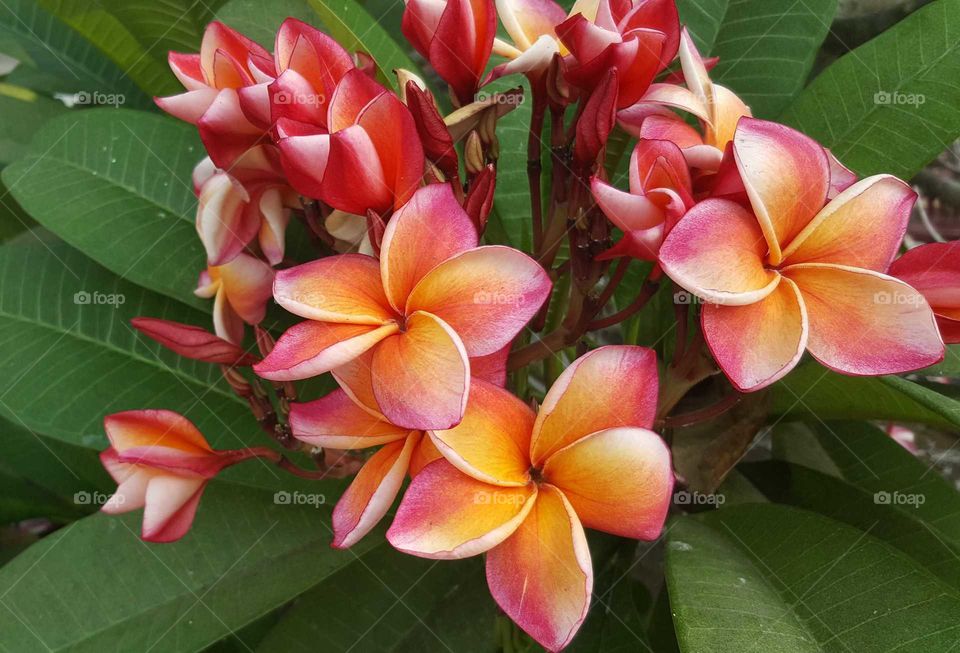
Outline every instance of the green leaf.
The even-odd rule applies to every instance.
[[[731,0],[711,53],[720,57],[720,62],[711,74],[713,81],[732,89],[750,106],[755,116],[763,118],[775,118],[804,87],[818,50],[826,36],[837,7],[837,0]]]
[[[927,506],[928,496],[921,493],[892,493],[885,490],[873,492],[805,467],[777,461],[743,464],[739,469],[772,500],[813,511],[860,529],[902,551],[953,588],[955,594],[960,595],[960,546],[954,541],[948,541],[917,507]],[[955,492],[950,501],[942,505],[930,504],[942,516],[947,509],[958,510],[958,499]],[[893,497],[904,503],[895,503]]]
[[[361,50],[370,54],[376,63],[382,81],[396,88],[396,82],[393,70],[400,68],[406,69],[419,74],[422,78],[419,68],[389,32],[355,0],[309,0],[309,4],[317,13],[330,35],[349,51]]]
[[[890,173],[908,180],[960,136],[960,31],[960,0],[936,0],[867,43],[848,53],[825,70],[796,100],[782,116],[783,120],[829,147],[842,162],[862,175]]]
[[[138,41],[146,47],[149,52],[166,62],[167,52],[171,50],[183,52],[198,52],[206,25],[214,19],[215,12],[224,4],[224,0],[206,0],[199,2],[192,0],[165,0],[161,3],[148,0],[99,0],[99,5],[116,17]]]
[[[807,511],[769,503],[733,507],[673,521],[668,532],[667,579],[680,649],[685,652],[720,651],[836,652],[891,651],[945,653],[956,644],[960,603],[950,586],[940,581],[910,557],[864,531]]]
[[[812,361],[800,365],[771,389],[771,413],[781,419],[803,419],[812,416],[821,420],[846,419],[877,419],[927,423],[938,427],[954,429],[960,426],[960,402],[940,394],[926,387],[896,376],[872,377],[850,377],[833,372]]]
[[[229,0],[217,12],[216,18],[262,45],[269,51],[273,52],[277,30],[286,17],[293,17],[308,23],[316,21],[316,13],[311,9],[307,0]]]
[[[6,608],[0,612],[0,629],[5,649],[25,652],[57,650],[86,651],[124,650],[198,651],[306,591],[378,545],[384,546],[382,536],[374,533],[347,553],[330,548],[330,509],[275,504],[272,493],[214,483],[207,487],[191,531],[178,544],[150,545],[139,540],[140,511],[119,517],[98,514],[84,519],[46,538],[0,570],[0,595]]]
[[[718,34],[731,0],[676,0],[682,24],[686,25],[698,49],[705,55],[712,52]]]
[[[142,92],[123,70],[67,25],[38,6],[34,0],[6,0],[0,7],[0,50],[14,57],[33,70],[29,76],[34,89],[52,93],[85,93],[117,94],[123,96],[127,107],[152,107],[153,103],[148,95]]]
[[[126,24],[113,14],[98,0],[89,0],[79,3],[68,0],[38,0],[39,5],[74,29],[108,57],[149,95],[165,95],[178,92],[181,87],[166,64],[166,53],[150,44],[141,43],[131,32]],[[152,3],[155,8],[158,3]]]
[[[386,546],[380,546],[362,558],[357,558],[334,575],[301,597],[270,632],[257,649],[258,653],[312,653],[319,650],[329,653],[344,653],[351,650],[370,650],[385,653],[402,649],[405,638],[428,620],[451,597],[462,592],[467,581],[479,575],[479,560],[456,562],[426,560],[402,554]],[[420,650],[441,649],[443,642],[435,638]]]
[[[512,111],[497,121],[496,132],[499,145],[499,157],[497,161],[497,176],[493,210],[491,220],[509,245],[527,252],[532,251],[532,224],[529,185],[527,171],[529,126],[532,115],[532,102],[528,83],[524,78],[522,82],[524,101]],[[490,93],[503,92],[518,85],[519,80],[513,77],[499,80],[485,89]],[[548,188],[549,177],[543,174],[541,183]],[[548,204],[544,203],[543,211],[545,222]],[[545,154],[542,158],[546,170],[548,162]]]
[[[64,113],[68,110],[63,103],[44,97],[29,89],[0,82],[0,165],[5,165],[26,154],[32,137],[44,123],[56,116]]]
[[[27,156],[4,169],[2,177],[16,199],[30,215],[61,238],[124,278],[192,305],[210,311],[210,303],[192,296],[199,274],[205,267],[205,256],[194,226],[196,203],[191,180],[192,168],[204,154],[194,127],[166,117],[127,110],[101,109],[72,113],[53,120],[39,131]]]

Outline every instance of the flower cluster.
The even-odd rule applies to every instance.
[[[902,373],[933,365],[944,356],[944,341],[960,342],[960,258],[956,243],[929,245],[898,256],[915,195],[905,183],[886,174],[860,179],[817,142],[786,126],[754,118],[745,102],[709,77],[716,60],[704,59],[680,24],[674,0],[579,0],[568,14],[551,0],[409,0],[403,18],[403,35],[448,86],[449,98],[436,98],[424,80],[407,70],[388,80],[368,53],[350,53],[329,36],[294,18],[282,22],[272,52],[218,22],[208,26],[199,54],[170,54],[170,65],[187,90],[156,102],[170,114],[196,125],[209,156],[196,166],[197,231],[208,258],[196,294],[214,299],[213,330],[143,317],[134,326],[180,355],[220,365],[232,388],[248,401],[260,425],[281,445],[313,455],[319,469],[306,471],[268,448],[215,451],[186,418],[166,411],[134,411],[108,416],[105,464],[120,486],[108,513],[144,507],[143,539],[173,541],[188,532],[205,484],[226,466],[257,456],[307,478],[356,474],[332,513],[333,546],[348,548],[373,530],[403,495],[386,537],[400,552],[448,560],[485,553],[489,589],[505,613],[549,651],[561,650],[573,639],[589,608],[594,575],[584,527],[627,538],[656,540],[664,527],[674,483],[670,448],[654,430],[695,383],[660,394],[657,356],[637,345],[588,346],[609,339],[604,330],[639,312],[664,277],[703,303],[677,306],[685,337],[688,310],[699,310],[699,328],[671,365],[686,368],[706,349],[736,394],[760,390],[787,375],[807,352],[828,368],[851,376]],[[480,90],[495,79],[525,75],[532,103],[529,144],[531,252],[483,242],[497,184],[498,121],[525,99],[520,90],[491,95]],[[632,259],[654,266],[637,298],[619,311],[606,312]],[[622,190],[608,159],[610,136],[616,129],[636,138]],[[296,402],[296,382],[330,373],[340,388],[315,400]],[[300,320],[275,339],[262,324],[272,301]],[[550,189],[541,194],[541,144],[549,111]],[[546,358],[570,364],[556,375],[532,365]],[[296,220],[303,225],[296,248],[287,228]],[[252,324],[256,354],[243,347]],[[496,37],[498,16],[511,42]]]

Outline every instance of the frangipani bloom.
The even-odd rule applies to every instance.
[[[945,351],[929,304],[916,289],[886,274],[902,240],[916,194],[897,178],[881,174],[857,182],[826,204],[831,182],[830,160],[823,148],[806,136],[776,123],[742,118],[732,144],[736,165],[754,213],[729,200],[709,199],[693,207],[665,239],[659,254],[664,271],[681,286],[708,302],[702,309],[702,332],[720,367],[740,390],[751,391],[769,385],[793,369],[806,349],[826,367],[850,375],[877,375],[903,372],[928,366],[941,359]]]
[[[613,0],[589,0],[575,4],[570,17],[556,28],[556,34],[572,55],[566,60],[565,79],[575,86],[590,92],[611,68],[617,71],[619,83],[618,108],[625,108],[637,102],[648,90],[656,75],[667,67],[677,54],[680,37],[680,27],[675,0],[634,0],[626,3]]]
[[[353,68],[343,76],[326,106],[326,116],[323,122],[311,123],[280,117],[277,128],[284,169],[291,184],[302,194],[322,201],[332,207],[352,214],[365,215],[369,209],[381,214],[404,205],[420,184],[424,171],[424,153],[412,116],[400,99],[359,69]]]
[[[578,359],[558,378],[537,414],[512,394],[491,384],[475,380],[464,419],[455,429],[430,432],[433,442],[445,458],[425,466],[408,488],[387,536],[392,545],[404,552],[427,558],[453,559],[486,553],[487,580],[494,599],[515,622],[548,650],[557,651],[569,644],[586,616],[592,591],[593,571],[583,526],[625,537],[652,540],[660,535],[674,486],[669,449],[651,430],[657,406],[657,367],[654,352],[640,347],[612,346],[597,349]]]
[[[278,150],[272,145],[263,144],[254,147],[240,156],[229,171],[217,170],[209,158],[202,160],[193,171],[193,183],[199,200],[195,226],[207,252],[209,266],[219,266],[230,261],[256,238],[264,255],[270,264],[277,265],[283,260],[285,247],[285,233],[292,209],[300,206],[299,196],[288,184],[282,173]]]
[[[265,456],[273,458],[277,455],[267,449],[248,449],[224,451],[213,450],[195,426],[183,416],[167,410],[135,410],[108,415],[103,422],[111,446],[99,455],[104,467],[118,484],[117,492],[101,507],[108,514],[120,514],[143,508],[142,539],[153,542],[170,542],[180,539],[190,528],[206,484],[224,468],[252,457]]]
[[[691,179],[686,162],[679,148],[673,142],[658,140],[640,140],[633,151],[629,169],[629,192],[620,191],[597,177],[591,178],[591,186],[594,197],[606,216],[624,233],[623,240],[599,257],[629,256],[646,260],[656,260],[659,247],[667,233],[693,204]]]
[[[750,108],[729,89],[711,81],[704,61],[685,27],[681,34],[679,50],[680,61],[686,88],[668,83],[654,84],[638,103],[618,113],[619,122],[628,132],[639,138],[671,140],[681,147],[693,166],[714,171],[718,168],[726,145],[732,140],[739,118],[751,115]],[[703,129],[702,136],[676,114],[657,110],[664,106],[685,110],[700,119]]]
[[[449,84],[458,103],[464,106],[472,101],[490,56],[496,31],[496,11],[493,0],[407,0],[402,22],[402,32],[411,44],[432,66],[443,80]]]
[[[185,93],[165,98],[155,98],[159,107],[174,116],[197,126],[204,145],[217,167],[227,170],[237,157],[257,143],[265,134],[264,126],[253,123],[241,105],[243,94],[257,95],[256,86],[265,84],[274,77],[274,62],[270,54],[255,42],[215,20],[206,27],[199,54],[169,53],[169,63],[174,73],[187,89]]]
[[[448,428],[461,421],[470,383],[469,357],[482,357],[502,351],[539,309],[552,288],[548,275],[535,261],[519,251],[503,246],[478,247],[478,234],[471,220],[457,202],[448,183],[423,186],[390,220],[383,235],[380,260],[358,254],[333,256],[278,272],[274,288],[274,299],[292,313],[308,319],[286,331],[268,357],[253,369],[262,377],[273,380],[298,380],[335,370],[371,350],[372,394],[380,412],[392,423],[408,429]]]
[[[890,269],[890,274],[907,283],[921,292],[932,307],[943,339],[950,344],[960,344],[960,240],[947,243],[933,243],[920,246],[910,250],[894,262]]]
[[[266,263],[245,253],[241,253],[222,266],[209,266],[200,276],[195,295],[204,298],[215,298],[213,315],[215,332],[218,336],[235,344],[243,342],[244,323],[255,325],[263,320],[266,310],[266,305],[270,298],[274,272]]]

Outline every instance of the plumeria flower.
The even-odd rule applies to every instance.
[[[261,250],[271,265],[277,265],[283,260],[285,247],[285,233],[292,209],[300,206],[299,196],[289,185],[283,175],[279,152],[273,145],[263,144],[252,148],[239,157],[229,171],[216,169],[210,158],[203,159],[194,170],[193,181],[198,200],[196,227],[207,253],[209,266],[218,266],[227,263],[240,253],[252,240],[257,239]]]
[[[243,341],[244,323],[255,325],[260,323],[265,315],[267,302],[271,299],[271,288],[275,272],[264,262],[246,253],[241,253],[222,266],[209,266],[200,276],[195,296],[215,299],[213,316],[216,335],[234,344],[239,344]]]
[[[889,273],[920,291],[932,307],[943,339],[950,344],[960,344],[960,240],[946,243],[933,243],[919,246],[910,250],[894,262],[890,269]]]
[[[750,108],[731,90],[711,81],[705,62],[685,27],[681,34],[679,50],[681,68],[686,87],[668,83],[653,84],[645,95],[634,105],[618,113],[619,124],[627,131],[638,138],[671,140],[682,148],[691,165],[710,170],[718,169],[726,145],[731,141],[739,119],[744,116],[751,116]],[[702,135],[678,116],[668,111],[663,111],[663,107],[681,109],[699,118],[702,126]]]
[[[393,503],[406,476],[414,477],[426,464],[442,457],[429,438],[422,430],[413,430],[393,425],[380,411],[372,391],[371,364],[372,353],[368,352],[356,360],[339,369],[335,376],[345,389],[338,389],[315,401],[291,404],[289,423],[295,437],[312,445],[335,450],[350,450],[381,446],[366,462],[337,504],[332,515],[334,534],[333,547],[348,548],[357,542],[378,524]],[[505,365],[508,347],[495,355],[471,360],[472,372],[480,379],[502,386],[506,380]]]
[[[282,118],[276,123],[284,169],[291,184],[302,194],[322,201],[332,207],[352,214],[365,215],[369,209],[381,214],[404,205],[420,184],[424,171],[424,153],[412,116],[401,100],[357,68],[344,73],[327,105],[325,120],[314,122]]]
[[[651,428],[657,407],[657,366],[654,352],[641,347],[613,346],[597,349],[578,359],[556,380],[537,415],[529,406],[502,388],[476,380],[472,386],[466,416],[456,428],[429,433],[445,460],[433,461],[417,474],[405,494],[387,536],[392,545],[403,552],[427,558],[454,559],[486,553],[487,578],[492,595],[505,613],[545,648],[555,652],[568,645],[585,618],[592,594],[593,570],[583,526],[626,537],[652,541],[660,535],[671,498],[673,479],[669,449]]]
[[[243,111],[242,97],[250,92],[255,98],[260,85],[260,92],[274,76],[273,56],[255,42],[215,20],[205,30],[199,54],[169,53],[169,63],[174,73],[187,90],[184,94],[155,99],[159,107],[174,116],[197,126],[202,140],[210,156],[219,168],[228,169],[237,158],[264,137],[265,129]]]
[[[173,542],[184,536],[191,526],[207,482],[226,467],[253,457],[278,458],[275,452],[262,448],[221,451],[212,449],[203,436],[189,420],[175,412],[164,410],[134,410],[108,415],[103,422],[111,446],[99,455],[104,467],[118,484],[117,490],[101,509],[107,514],[120,514],[143,508],[142,539],[152,542]]]
[[[571,11],[571,17],[556,27],[556,32],[561,42],[570,52],[564,74],[566,81],[581,89],[590,91],[598,84],[609,69],[616,69],[619,81],[618,108],[625,108],[637,102],[648,90],[656,75],[667,67],[677,54],[680,38],[680,24],[674,0],[635,0],[628,2],[615,2],[611,0],[594,0],[586,2],[578,2]]]
[[[563,8],[552,0],[496,0],[497,13],[507,33],[512,40],[512,44],[498,38],[494,39],[493,52],[510,60],[495,67],[491,72],[490,81],[511,74],[523,74],[533,79],[539,79],[546,70],[557,53],[567,54],[556,34],[556,27],[566,20],[567,15]]]
[[[403,34],[414,48],[429,62],[443,80],[449,84],[459,105],[469,104],[473,99],[490,56],[496,31],[496,11],[493,0],[407,0],[401,27]]]
[[[665,272],[677,283],[706,302],[702,311],[702,330],[716,361],[737,388],[749,392],[766,386],[788,374],[807,349],[819,362],[838,372],[854,375],[892,374],[922,368],[941,360],[945,352],[930,305],[916,289],[886,274],[902,240],[916,195],[904,182],[884,174],[858,181],[826,204],[831,182],[829,157],[820,145],[796,131],[772,122],[742,118],[731,147],[752,212],[731,200],[709,199],[694,206],[666,237],[659,256]]]
[[[611,222],[624,232],[622,240],[598,258],[625,256],[655,261],[661,244],[666,234],[694,203],[692,183],[687,164],[679,148],[673,142],[661,140],[640,140],[632,153],[629,170],[629,192],[618,190],[595,175],[591,180],[591,188],[597,203]]]
[[[308,320],[288,329],[269,356],[254,368],[260,376],[273,380],[298,380],[335,370],[371,350],[372,389],[379,411],[392,423],[409,429],[448,428],[461,420],[470,385],[470,357],[491,355],[507,346],[538,310],[550,292],[551,283],[545,271],[527,255],[505,246],[478,247],[478,235],[472,221],[457,202],[448,183],[422,187],[389,221],[382,239],[380,261],[357,253],[334,256],[278,272],[273,297],[287,310]]]

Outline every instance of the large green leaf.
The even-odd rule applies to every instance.
[[[810,512],[771,504],[753,504],[733,507],[672,522],[668,535],[667,577],[675,625],[682,652],[723,651],[833,652],[892,651],[923,653],[946,653],[955,645],[960,624],[960,602],[950,588],[913,559],[864,531]]]
[[[216,11],[224,4],[224,0],[166,0],[159,2],[148,0],[99,0],[99,4],[116,17],[139,42],[145,46],[150,53],[156,53],[162,60],[166,61],[167,52],[171,50],[186,52],[198,51],[206,25],[213,19]]]
[[[850,377],[833,372],[812,361],[800,365],[771,389],[771,412],[782,419],[814,418],[822,420],[845,419],[880,419],[927,423],[940,427],[954,429],[960,426],[960,402],[940,394],[927,387],[896,376],[872,377]]]
[[[192,305],[209,310],[209,303],[193,297],[197,276],[205,266],[205,256],[194,227],[196,200],[192,190],[191,171],[204,152],[193,127],[166,117],[127,110],[101,109],[67,114],[48,123],[36,137],[28,155],[3,170],[3,180],[26,211],[51,231],[124,278]]]
[[[869,42],[845,55],[826,70],[804,91],[783,115],[783,120],[810,135],[831,149],[839,159],[862,175],[885,172],[909,179],[960,136],[960,21],[960,0],[936,0]]]
[[[274,49],[276,33],[281,23],[288,17],[293,17],[309,23],[316,20],[316,15],[309,5],[308,0],[229,0],[217,11],[216,18],[254,40],[270,51]]]
[[[0,50],[13,56],[32,69],[29,77],[34,88],[48,92],[79,93],[122,94],[126,106],[141,107],[153,106],[150,97],[141,91],[122,69],[67,25],[41,8],[35,0],[6,0],[0,7]]]
[[[330,509],[276,504],[272,493],[213,483],[206,489],[192,530],[178,544],[148,545],[138,538],[141,516],[138,511],[119,518],[100,514],[83,519],[36,544],[0,571],[0,594],[5,609],[0,611],[0,648],[21,652],[59,650],[82,651],[198,651],[307,590],[378,545],[385,546],[380,532],[372,535],[346,553],[330,548]]]
[[[687,27],[701,53],[708,54],[712,52],[718,34],[731,0],[677,0],[677,5],[680,15],[681,22]]]
[[[532,247],[532,226],[529,184],[527,172],[529,127],[532,111],[528,83],[523,80],[524,102],[497,122],[496,132],[499,143],[499,157],[497,163],[497,175],[493,214],[490,221],[495,223],[506,243],[529,253]],[[504,91],[516,87],[519,80],[514,77],[493,82],[486,90],[491,93]],[[547,204],[543,204],[544,220],[546,220]],[[549,180],[545,174],[542,184],[548,184]],[[545,168],[548,162],[544,159]]]
[[[340,44],[350,51],[361,50],[371,55],[379,69],[381,80],[396,87],[396,79],[393,73],[394,69],[403,68],[419,74],[419,68],[389,32],[362,6],[354,0],[309,0],[310,6],[316,11],[327,30]],[[404,38],[399,33],[396,38]]]
[[[67,111],[63,103],[37,94],[32,90],[7,84],[0,84],[0,165],[5,165],[26,154],[32,138],[38,129],[47,121]]]
[[[817,51],[825,38],[837,6],[837,0],[731,0],[711,53],[720,57],[720,62],[711,75],[713,80],[734,90],[751,108],[755,117],[775,118],[803,88],[812,67]]]

